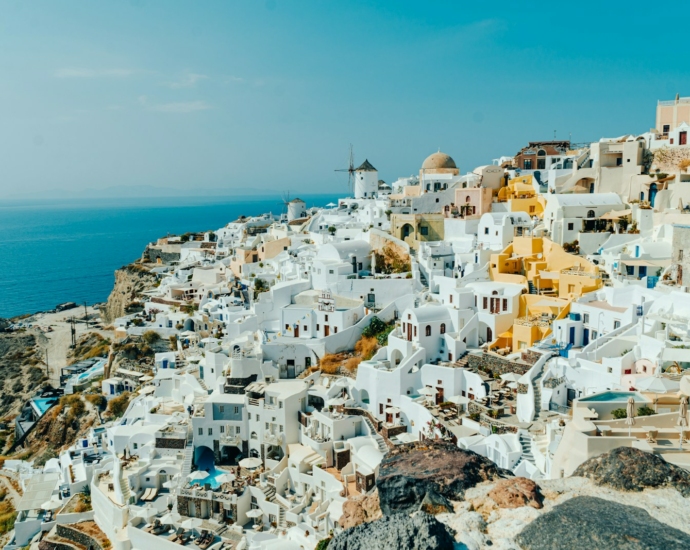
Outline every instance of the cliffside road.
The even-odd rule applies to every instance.
[[[71,336],[69,319],[73,317],[82,318],[84,314],[84,308],[80,307],[58,313],[48,313],[35,315],[30,322],[35,326],[32,330],[37,333],[39,344],[43,351],[43,361],[47,358],[50,382],[54,387],[59,384],[60,369],[67,365],[67,357],[71,343]],[[90,324],[79,322],[76,325],[76,339],[88,332],[96,332],[107,338],[112,339],[113,332],[95,328]],[[92,321],[99,318],[100,314],[99,310],[93,307],[87,307],[87,314]]]

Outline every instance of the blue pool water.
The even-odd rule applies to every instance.
[[[220,485],[217,479],[220,476],[229,472],[219,470],[214,467],[212,467],[209,472],[209,476],[201,480],[190,482],[190,486],[196,484],[202,487],[208,483],[212,489],[217,489]]]
[[[32,400],[42,415],[57,401],[57,398],[35,398]]]
[[[102,359],[93,366],[77,376],[79,382],[83,381],[94,375],[99,373],[99,371],[103,373],[104,366],[104,362]]]
[[[639,393],[635,392],[606,391],[601,393],[585,397],[580,399],[580,402],[627,402],[629,397],[633,397],[636,402],[642,402],[647,401]]]

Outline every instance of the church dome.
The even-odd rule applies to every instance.
[[[424,161],[422,167],[423,170],[443,169],[457,169],[457,167],[454,160],[448,155],[439,151],[427,157]]]

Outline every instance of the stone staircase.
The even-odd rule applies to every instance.
[[[388,452],[388,447],[385,442],[384,438],[377,432],[374,425],[371,421],[367,416],[363,416],[364,421],[367,426],[369,430],[370,435],[372,435],[375,440],[377,444],[378,449],[384,454]]]
[[[467,368],[468,366],[468,358],[469,354],[466,350],[453,364],[453,367],[458,368]]]
[[[274,486],[269,484],[260,487],[265,496],[266,501],[270,502],[274,502],[275,498],[276,490]]]
[[[519,440],[522,450],[522,455],[518,461],[515,465],[514,469],[516,469],[523,461],[527,461],[533,464],[535,463],[534,458],[532,451],[532,440],[530,436],[521,432],[519,436]]]
[[[278,528],[287,528],[286,511],[282,506],[279,506],[278,520],[277,521]]]
[[[121,489],[122,490],[123,498],[125,504],[129,504],[132,494],[130,485],[128,477],[121,472],[119,480]]]

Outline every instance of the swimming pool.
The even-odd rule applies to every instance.
[[[637,392],[623,391],[607,391],[581,398],[578,400],[581,402],[627,402],[628,398],[633,397],[636,402],[646,402],[647,400]]]
[[[213,467],[209,471],[209,476],[201,480],[197,480],[190,482],[190,486],[197,485],[202,487],[208,483],[212,489],[217,489],[220,485],[219,480],[218,482],[217,478],[222,475],[230,472],[219,470]]]
[[[77,376],[78,382],[82,382],[95,375],[103,372],[104,368],[105,361],[101,360],[93,366]]]
[[[56,398],[34,398],[31,400],[40,413],[41,417],[58,399]]]

